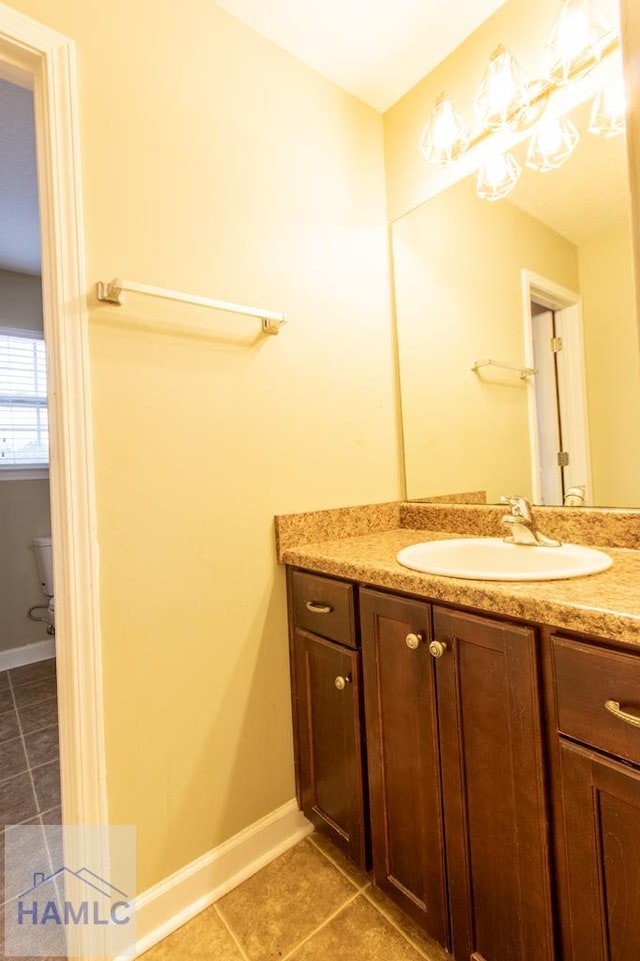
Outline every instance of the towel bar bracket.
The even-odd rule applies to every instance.
[[[100,281],[97,282],[97,299],[102,302],[105,302],[121,306],[123,302],[122,295],[122,288],[118,285],[116,280],[107,283]]]

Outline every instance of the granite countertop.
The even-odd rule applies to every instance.
[[[477,581],[423,574],[403,567],[394,559],[400,549],[414,543],[460,535],[442,530],[417,529],[394,523],[395,514],[388,512],[380,526],[390,528],[363,533],[357,533],[332,539],[325,530],[316,541],[281,546],[280,560],[291,565],[397,591],[550,625],[566,630],[573,630],[640,646],[640,550],[606,546],[600,548],[613,558],[613,566],[603,573],[572,579],[538,582],[513,582]]]

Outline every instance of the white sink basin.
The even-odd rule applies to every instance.
[[[563,544],[559,547],[528,546],[506,543],[502,538],[460,538],[417,543],[401,550],[397,555],[398,562],[404,566],[425,573],[469,579],[509,581],[534,581],[573,578],[601,572],[610,567],[614,563],[608,555],[595,549],[573,544]]]

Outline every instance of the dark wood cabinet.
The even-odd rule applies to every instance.
[[[301,809],[309,820],[343,850],[350,859],[364,869],[368,859],[368,822],[366,806],[360,653],[357,649],[353,610],[353,591],[350,585],[328,579],[303,574],[291,582],[289,596],[293,612],[290,638],[298,797]],[[296,621],[318,625],[318,629],[346,641],[343,645],[297,626]]]
[[[640,957],[640,772],[583,747],[563,740],[561,744],[562,774],[562,796],[568,856],[567,863],[569,901],[567,908],[572,961],[633,961]]]
[[[640,740],[640,656],[552,634],[551,647],[555,721],[557,730],[559,758],[555,803],[558,814],[559,848],[563,882],[560,902],[566,961],[633,961],[640,957]]]
[[[299,570],[288,571],[289,609],[298,798],[305,815],[362,868],[372,863],[373,882],[459,961],[636,961],[640,956],[640,653],[597,638],[567,636],[556,628],[527,624]]]
[[[536,642],[534,630],[364,589],[360,596],[374,881],[460,961],[513,961],[551,961],[554,955],[549,844]]]
[[[433,614],[438,708],[452,947],[456,959],[478,961],[550,961],[554,956],[554,943],[549,838],[536,632],[530,628],[437,607]]]
[[[434,666],[427,647],[431,637],[431,607],[425,603],[363,589],[360,598],[370,797],[374,882],[443,945],[448,945],[447,899]]]

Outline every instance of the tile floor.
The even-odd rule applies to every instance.
[[[368,877],[352,866],[333,845],[315,833],[285,853],[142,956],[143,961],[309,961],[452,961],[447,953],[427,937],[380,892],[371,885]]]
[[[313,833],[142,956],[144,961],[451,961],[449,954],[428,938],[322,835]],[[7,823],[60,823],[60,801],[55,660],[0,673],[0,829]],[[0,930],[0,959],[4,958],[2,930]],[[3,929],[3,912],[0,906],[0,929]],[[4,904],[4,891],[0,891],[0,905]]]
[[[60,786],[55,658],[0,673],[0,828],[7,824],[18,824],[26,822],[60,824]]]
[[[6,959],[3,951],[4,939],[4,827],[9,824],[59,824],[61,819],[57,703],[55,658],[0,673],[0,959]]]

